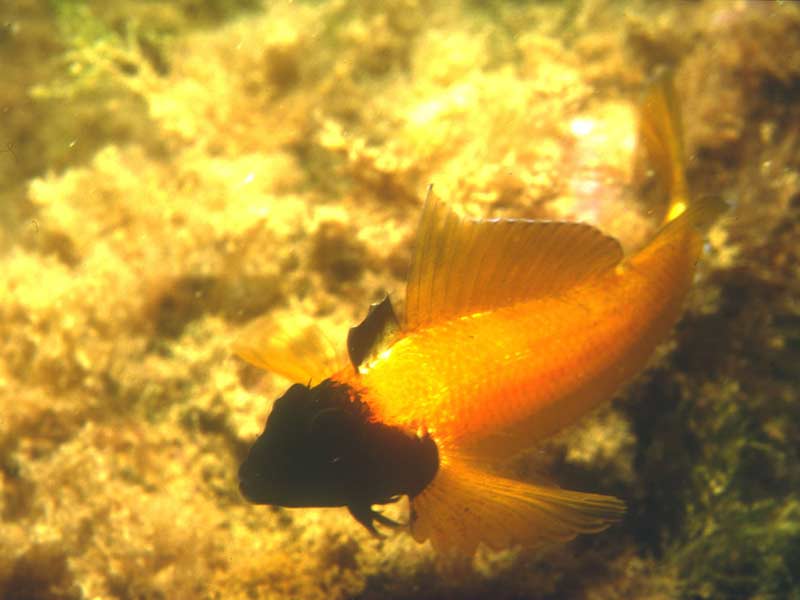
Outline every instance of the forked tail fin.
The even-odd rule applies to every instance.
[[[481,542],[493,549],[502,549],[518,545],[529,547],[568,540],[581,533],[590,533],[600,531],[623,516],[625,509],[624,503],[614,497],[564,490],[554,487],[538,486],[507,479],[490,474],[457,460],[450,459],[442,464],[433,482],[420,494],[412,499],[411,533],[418,542],[429,540],[439,554],[462,556],[471,556]]]

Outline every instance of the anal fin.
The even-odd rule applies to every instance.
[[[429,539],[437,552],[449,555],[471,556],[480,543],[497,550],[519,545],[528,547],[570,540],[578,534],[598,532],[623,516],[625,511],[624,503],[616,498],[603,495],[564,490],[554,487],[533,485],[496,476],[457,461],[452,460],[442,465],[433,482],[420,494],[412,499],[411,533],[419,543]]]

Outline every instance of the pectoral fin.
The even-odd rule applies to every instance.
[[[399,323],[388,294],[383,300],[370,306],[368,314],[362,322],[349,330],[347,340],[347,348],[352,365],[356,369],[366,360],[373,357],[390,344],[393,337],[399,330]]]
[[[565,490],[553,487],[532,485],[495,476],[457,461],[451,461],[446,465],[442,465],[433,482],[421,493],[412,499],[411,533],[418,542],[429,540],[439,553],[472,556],[480,542],[493,549],[502,549],[518,545],[530,547],[552,542],[563,542],[580,534],[600,531],[623,516],[625,509],[623,502],[613,497]]]
[[[307,317],[294,317],[284,320],[279,320],[267,315],[248,324],[233,344],[233,352],[247,362],[255,366],[282,376],[293,382],[307,384],[321,381],[346,365],[346,359],[324,335],[314,321]]]
[[[374,522],[389,528],[399,529],[404,527],[404,525],[387,517],[381,513],[375,510],[370,505],[349,505],[348,509],[351,515],[372,534],[375,538],[382,538],[383,536],[375,527]]]

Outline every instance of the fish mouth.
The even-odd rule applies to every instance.
[[[244,461],[240,466],[238,473],[239,487],[240,494],[249,502],[256,504],[267,504],[271,503],[269,498],[265,491],[269,486],[265,477],[256,470],[252,468],[248,461]]]
[[[274,500],[269,494],[265,492],[268,487],[267,481],[262,476],[250,474],[246,477],[239,477],[239,491],[243,498],[249,502],[255,504],[274,504]]]
[[[293,493],[292,491],[287,491],[285,487],[270,481],[260,474],[256,473],[239,479],[239,490],[242,497],[251,504],[287,507],[303,507],[328,505],[323,502],[306,502],[302,492]],[[341,504],[332,504],[336,506]]]
[[[251,482],[247,480],[243,481],[239,480],[239,491],[242,497],[249,502],[254,503],[258,503],[258,498],[254,492]]]

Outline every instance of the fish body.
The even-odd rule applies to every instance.
[[[660,339],[680,310],[680,297],[672,292],[689,288],[693,251],[677,252],[673,247],[650,253],[553,297],[537,298],[497,309],[477,312],[420,329],[401,338],[380,357],[357,371],[345,370],[333,378],[362,389],[365,401],[373,407],[377,420],[416,429],[422,427],[458,445],[502,430],[534,415],[539,415],[526,429],[523,445],[528,445],[556,431],[589,408],[579,396],[585,390],[596,397],[599,379],[607,380],[606,387],[615,388],[640,368],[649,356],[640,348]]]
[[[668,80],[662,80],[645,99],[642,110],[642,138],[671,199],[666,222],[646,248],[625,258],[618,242],[586,224],[519,220],[478,221],[460,218],[430,192],[424,206],[407,287],[404,314],[397,318],[388,299],[376,306],[348,338],[350,362],[328,371],[317,386],[292,386],[294,402],[278,399],[262,435],[239,471],[243,495],[256,502],[294,506],[348,506],[353,516],[374,532],[373,520],[390,524],[371,507],[407,495],[411,502],[410,530],[418,541],[430,540],[438,551],[471,554],[480,543],[496,548],[568,539],[579,533],[598,531],[623,515],[625,505],[616,498],[521,482],[496,475],[490,467],[567,426],[609,397],[641,369],[678,318],[702,248],[704,228],[722,211],[717,201],[690,203],[682,163],[682,149],[675,97]],[[262,324],[257,324],[237,347],[239,355],[255,364],[295,378],[306,372],[295,370]],[[276,416],[288,410],[305,414],[287,427]]]

